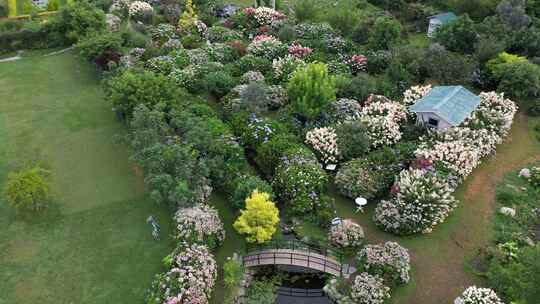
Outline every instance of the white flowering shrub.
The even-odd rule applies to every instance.
[[[367,273],[363,272],[356,276],[352,282],[352,285],[349,287],[346,281],[335,279],[330,280],[328,284],[323,289],[328,296],[336,303],[343,304],[384,304],[390,297],[390,288],[384,285],[383,280],[377,276],[373,276]]]
[[[271,8],[262,6],[257,8],[250,7],[244,8],[242,12],[250,18],[252,18],[256,22],[255,26],[259,27],[263,26],[267,26],[271,25],[276,22],[285,19],[286,17],[285,15]]]
[[[259,35],[254,38],[247,48],[247,52],[252,55],[265,58],[269,60],[272,60],[282,56],[287,52],[287,46],[280,42],[279,40],[272,36],[264,35]]]
[[[156,73],[166,75],[170,74],[174,66],[174,59],[171,57],[166,55],[164,56],[159,56],[151,58],[146,62],[145,66],[150,70]]]
[[[273,85],[269,86],[267,91],[268,99],[268,103],[269,108],[273,109],[277,109],[287,104],[288,100],[288,93],[287,89],[282,86],[278,85]]]
[[[144,18],[152,14],[153,13],[153,9],[151,5],[149,3],[141,1],[133,1],[129,6],[129,15],[131,18],[140,19]]]
[[[369,199],[374,198],[381,189],[381,187],[385,185],[383,181],[383,176],[381,175],[379,170],[374,170],[370,168],[367,162],[361,159],[354,159],[354,160],[344,163],[336,174],[335,180],[336,188],[341,195],[354,199],[360,196]]]
[[[341,98],[331,104],[332,110],[332,115],[335,121],[354,120],[360,118],[362,110],[362,107],[358,101],[353,99]]]
[[[489,92],[480,93],[481,102],[477,109],[472,113],[471,117],[466,120],[463,125],[475,129],[484,129],[495,132],[498,136],[503,137],[507,136],[512,124],[514,116],[518,109],[517,105],[512,101],[505,98],[503,93]]]
[[[358,224],[349,219],[341,220],[341,223],[330,228],[329,237],[330,242],[335,245],[341,247],[356,247],[360,246],[363,242],[365,235],[362,227]]]
[[[402,105],[384,98],[380,98],[383,100],[373,100],[373,96],[368,99],[368,103],[362,110],[360,119],[367,128],[369,137],[370,136],[372,148],[394,144],[400,140],[402,135],[400,128],[400,124],[406,121],[407,117],[407,109]]]
[[[254,82],[264,82],[265,80],[265,78],[263,74],[258,71],[249,71],[245,73],[244,73],[241,78],[241,83],[244,84],[248,84]]]
[[[174,219],[176,226],[176,232],[175,237],[177,240],[184,241],[191,243],[201,243],[206,245],[210,248],[214,248],[221,244],[225,238],[225,231],[217,210],[207,205],[198,205],[194,207],[178,209],[174,217]]]
[[[454,304],[504,304],[503,302],[492,289],[486,288],[481,288],[474,286],[469,286],[462,294],[462,295],[455,299]]]
[[[107,30],[110,32],[115,32],[119,30],[120,29],[121,19],[117,16],[113,14],[106,14],[106,22]]]
[[[299,58],[295,57],[291,55],[286,55],[288,56],[278,58],[273,60],[272,64],[273,74],[274,78],[279,81],[288,81],[295,71],[302,67],[306,66],[306,62]]]
[[[404,99],[403,97],[402,103],[406,106],[410,106],[414,104],[420,99],[424,97],[432,90],[432,86],[431,85],[427,85],[425,86],[413,86],[407,90],[403,93]]]
[[[383,200],[376,208],[374,219],[377,225],[386,231],[397,234],[431,233],[433,227],[444,221],[457,204],[456,199],[452,196],[452,191],[447,182],[436,174],[425,170],[415,169],[409,169],[401,172],[395,187],[396,195],[388,201]]]
[[[324,127],[322,128],[317,128],[307,132],[306,136],[305,143],[313,148],[316,153],[324,163],[337,163],[340,158],[340,152],[338,148],[337,141],[337,136],[336,132],[333,128],[329,127]]]
[[[208,304],[214,286],[217,275],[217,265],[215,259],[206,246],[197,244],[188,245],[184,243],[181,248],[177,250],[169,261],[170,270],[162,274],[158,274],[147,297],[147,304],[194,304],[192,303],[204,304]]]
[[[385,282],[385,284],[390,286],[408,283],[410,279],[409,273],[410,269],[410,257],[407,249],[394,242],[387,242],[381,245],[366,245],[358,254],[357,259],[361,269],[367,273],[381,277]]]

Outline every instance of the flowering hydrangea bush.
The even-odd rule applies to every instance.
[[[125,55],[120,58],[120,62],[121,66],[128,68],[131,67],[141,60],[142,57],[145,52],[145,48],[134,48],[129,51],[127,55]]]
[[[406,121],[407,117],[407,110],[403,105],[386,99],[380,100],[374,100],[375,96],[372,95],[368,100],[366,105],[362,110],[360,120],[364,123],[368,130],[368,134],[371,140],[371,144],[373,148],[394,144],[401,139],[402,134],[400,130],[400,123]]]
[[[334,302],[342,304],[384,304],[390,297],[390,288],[384,285],[383,280],[377,276],[373,276],[367,273],[363,272],[355,277],[350,288],[346,288],[346,282],[333,279],[323,288],[325,292]]]
[[[431,85],[427,85],[425,86],[413,86],[407,90],[403,93],[404,97],[402,101],[402,102],[405,106],[409,106],[414,104],[415,102],[424,97],[431,91],[432,87]]]
[[[409,282],[410,278],[409,274],[410,268],[410,257],[407,249],[394,242],[387,242],[381,245],[367,245],[359,252],[357,258],[362,270],[370,274],[379,276],[384,279],[386,285],[391,285],[404,284]]]
[[[349,60],[348,58],[347,63],[351,69],[351,71],[355,74],[361,72],[366,72],[367,68],[368,60],[366,56],[360,55],[353,55]]]
[[[297,43],[294,43],[290,45],[288,49],[289,54],[294,57],[300,59],[302,59],[310,55],[313,51],[313,49],[308,47],[304,47]]]
[[[156,26],[152,27],[151,28],[149,32],[151,38],[154,45],[154,46],[159,47],[161,46],[168,41],[172,39],[178,39],[179,37],[177,36],[176,29],[173,25],[166,23],[161,23]]]
[[[172,57],[165,55],[166,56],[161,56],[150,58],[146,63],[146,67],[153,72],[161,74],[166,75],[170,74],[174,66],[174,60]]]
[[[269,85],[267,92],[269,105],[268,103],[269,108],[273,109],[277,109],[285,105],[288,101],[288,94],[287,89],[282,86],[278,85],[271,85],[270,87]]]
[[[114,32],[119,30],[120,29],[121,19],[117,16],[113,14],[106,14],[106,22],[107,30],[110,32]]]
[[[341,220],[341,223],[330,228],[329,237],[330,242],[335,245],[341,247],[357,247],[361,245],[365,236],[362,227],[356,223],[349,219]]]
[[[291,55],[287,55],[287,56],[274,59],[272,63],[273,75],[276,80],[283,81],[288,81],[294,72],[301,67],[305,66],[307,64],[303,60],[297,57]]]
[[[474,286],[469,286],[462,294],[462,295],[455,299],[454,304],[503,304],[502,300],[501,300],[493,290],[488,288],[481,288]]]
[[[178,249],[173,254],[170,264],[170,270],[165,273],[157,275],[150,291],[147,297],[147,304],[190,304],[195,303],[204,304],[208,304],[217,275],[217,266],[214,258],[205,245],[195,244],[189,245],[183,242],[182,247]]]
[[[270,60],[280,57],[285,54],[287,50],[287,46],[280,42],[279,40],[272,36],[264,35],[257,35],[247,47],[247,53]]]
[[[386,201],[384,200],[376,207],[374,219],[377,225],[386,231],[398,234],[402,234],[427,233],[431,232],[433,227],[445,220],[457,203],[447,182],[436,174],[425,170],[415,169],[409,169],[401,172],[395,187],[395,196],[391,199]]]
[[[281,162],[277,167],[272,182],[272,186],[280,198],[286,201],[290,204],[292,212],[298,214],[313,211],[316,206],[320,203],[320,195],[324,192],[328,179],[326,173],[316,159],[312,156],[296,154],[284,157]]]
[[[149,3],[141,1],[133,1],[129,6],[129,16],[133,18],[140,19],[152,14],[153,13],[153,9],[151,5]]]
[[[225,232],[217,210],[207,205],[198,205],[194,207],[178,209],[174,217],[176,225],[176,233],[175,238],[178,240],[185,241],[191,243],[201,243],[213,248],[217,247],[225,239]]]
[[[362,107],[358,101],[353,99],[341,98],[331,104],[332,108],[332,114],[333,118],[337,121],[354,120],[360,118],[362,110]]]
[[[334,129],[330,127],[325,127],[321,128],[317,128],[307,132],[306,136],[305,143],[311,146],[316,152],[324,163],[337,163],[340,158],[340,152],[338,148],[337,141],[337,135]]]
[[[335,180],[336,187],[339,193],[342,195],[353,199],[360,196],[369,199],[374,198],[381,189],[380,189],[383,184],[382,179],[382,175],[376,170],[372,170],[364,160],[356,159],[349,162],[344,163],[336,175]]]
[[[265,78],[263,74],[257,71],[249,71],[245,73],[244,73],[241,78],[241,83],[244,84],[248,84],[254,82],[264,82],[265,80]]]
[[[481,103],[468,119],[464,123],[463,125],[475,129],[487,129],[485,130],[496,132],[498,136],[503,137],[507,136],[518,108],[514,102],[505,98],[503,93],[487,92],[480,93]]]
[[[260,27],[263,26],[267,26],[271,25],[277,21],[285,20],[286,16],[285,15],[271,8],[262,6],[257,8],[249,7],[243,9],[243,13],[249,17],[249,18],[253,18],[256,23],[256,26]]]

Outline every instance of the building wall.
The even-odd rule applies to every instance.
[[[429,24],[427,36],[431,38],[432,37],[433,37],[435,32],[438,28],[442,26],[442,22],[441,24],[437,19],[430,19],[429,22]]]
[[[452,127],[452,125],[434,113],[417,113],[417,123],[422,124],[427,124],[430,118],[434,119],[439,121],[437,128],[438,130],[442,130],[447,128]]]

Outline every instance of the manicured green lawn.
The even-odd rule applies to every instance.
[[[94,68],[70,53],[46,57],[36,56],[13,62],[0,63],[0,188],[4,186],[7,173],[30,163],[39,162],[52,171],[52,187],[54,198],[51,209],[41,214],[16,214],[0,197],[0,304],[97,303],[141,303],[154,275],[161,270],[161,258],[170,252],[171,214],[167,209],[156,205],[144,197],[144,188],[140,172],[128,159],[129,154],[124,144],[117,144],[114,136],[125,133],[125,127],[116,121],[108,104],[104,101],[101,87]],[[151,213],[156,217],[162,228],[162,242],[152,240],[149,225],[144,221]]]

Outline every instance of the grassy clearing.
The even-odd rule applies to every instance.
[[[397,237],[383,232],[375,226],[372,219],[374,212],[374,203],[363,213],[354,213],[354,204],[351,200],[340,197],[334,192],[338,214],[344,218],[353,218],[364,227],[368,240],[374,243],[393,239],[411,250],[412,258],[412,282],[403,288],[397,289],[393,298],[393,303],[413,303],[420,304],[447,303],[452,300],[468,285],[482,283],[467,267],[468,263],[493,237],[491,226],[493,212],[496,186],[508,171],[515,170],[540,157],[540,146],[532,129],[539,120],[529,118],[522,114],[518,114],[511,132],[510,139],[499,147],[496,155],[484,161],[455,193],[461,204],[445,222],[437,227],[432,234],[406,237]]]
[[[159,207],[145,198],[140,173],[128,160],[128,150],[123,146],[115,143],[114,136],[125,132],[125,128],[115,121],[109,105],[104,102],[98,78],[92,66],[80,62],[73,54],[46,57],[36,56],[13,62],[0,63],[0,168],[0,187],[3,187],[8,172],[33,162],[39,162],[52,171],[53,206],[47,211],[40,215],[16,214],[0,199],[0,303],[140,303],[154,275],[161,270],[161,258],[170,252],[172,245],[167,237],[171,232],[171,213],[165,208]],[[162,227],[163,242],[155,242],[144,219],[153,213]]]

